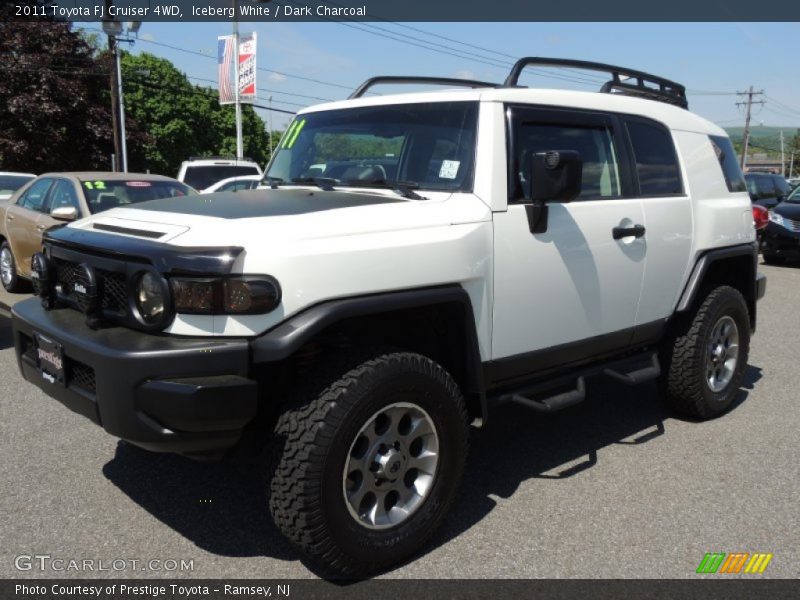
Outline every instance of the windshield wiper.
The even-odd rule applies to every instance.
[[[335,185],[339,183],[337,179],[322,177],[297,177],[291,179],[291,182],[297,184],[314,184],[326,191],[333,191]]]
[[[347,180],[341,185],[357,187],[379,187],[391,189],[400,195],[408,199],[421,200],[427,199],[413,191],[419,188],[419,184],[415,182],[393,180],[389,180],[382,178],[367,180]]]

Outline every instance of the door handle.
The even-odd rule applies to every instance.
[[[643,225],[637,224],[630,227],[614,227],[612,231],[614,241],[623,238],[632,236],[638,238],[643,237],[647,229]]]
[[[9,214],[7,214],[7,220],[12,221],[16,218],[13,215]]]
[[[41,232],[45,230],[46,228],[46,226],[42,225],[38,225],[36,228],[37,230]]]

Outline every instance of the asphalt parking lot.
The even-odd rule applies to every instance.
[[[797,363],[800,349],[800,263],[781,267],[759,267],[768,277],[767,296],[760,304],[758,332],[753,340],[746,384],[734,409],[721,419],[700,424],[677,419],[661,406],[653,385],[631,389],[609,382],[594,382],[588,402],[546,418],[512,405],[495,414],[485,429],[474,433],[468,473],[452,513],[427,550],[411,562],[385,575],[400,578],[523,578],[532,577],[629,578],[690,578],[706,552],[769,552],[775,555],[764,574],[749,577],[797,578],[800,573],[800,461]],[[79,577],[94,576],[232,578],[304,578],[317,576],[280,537],[270,520],[257,461],[199,465],[180,457],[150,454],[117,442],[84,418],[70,412],[21,379],[17,371],[7,317],[0,315],[0,540],[0,577]],[[76,560],[193,560],[193,571],[175,572],[135,570],[96,572],[17,570],[15,557],[36,554]],[[3,294],[0,301],[9,305],[19,298]]]

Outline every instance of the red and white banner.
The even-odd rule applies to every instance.
[[[233,36],[218,36],[218,78],[219,100],[220,104],[229,104],[234,103],[234,96],[233,89],[231,85],[231,68],[233,56],[234,42]]]
[[[239,94],[240,102],[246,102],[253,103],[256,98],[256,52],[257,42],[256,31],[249,35],[240,36],[239,53]]]

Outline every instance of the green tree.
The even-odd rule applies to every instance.
[[[0,165],[1,169],[37,172],[67,170],[108,169],[112,148],[110,105],[108,98],[108,65],[95,57],[94,49],[66,23],[12,21],[12,4],[0,7],[0,134]]]
[[[233,106],[219,106],[216,89],[194,85],[171,62],[148,53],[135,55],[124,53],[122,60],[125,104],[127,112],[145,134],[138,144],[128,145],[129,165],[131,170],[147,170],[172,176],[176,174],[182,161],[192,156],[235,155],[236,148],[235,127],[235,112]],[[244,154],[263,166],[269,158],[269,139],[263,121],[250,106],[243,105],[243,130]]]

